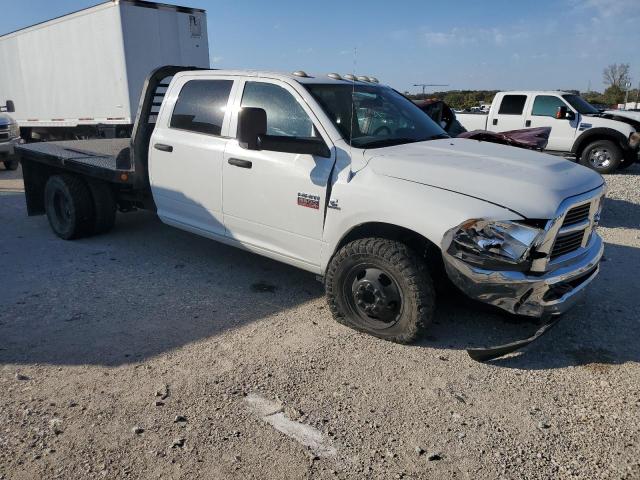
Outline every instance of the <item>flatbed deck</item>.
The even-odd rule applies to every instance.
[[[66,169],[94,177],[117,183],[131,183],[133,172],[130,167],[130,138],[119,139],[100,139],[34,143],[20,145],[17,149],[23,160],[33,161],[55,167],[62,167]]]

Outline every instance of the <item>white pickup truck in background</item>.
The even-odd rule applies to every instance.
[[[164,67],[153,73],[146,81],[131,142],[122,139],[32,143],[17,147],[22,158],[28,214],[47,214],[52,230],[64,240],[107,232],[114,224],[115,212],[143,208],[153,210],[167,224],[305,269],[323,277],[330,309],[337,320],[352,327],[397,342],[412,342],[432,320],[436,301],[433,288],[443,283],[445,275],[467,295],[515,314],[537,317],[560,314],[572,306],[598,272],[604,245],[596,230],[604,194],[604,180],[596,172],[553,156],[497,144],[450,137],[412,102],[389,87],[369,81],[351,81],[336,74],[316,76],[244,71],[192,71],[179,67]],[[164,96],[159,111],[153,109]]]
[[[640,122],[626,116],[619,115],[614,111],[601,112],[577,95],[560,91],[516,91],[512,92],[499,92],[495,97],[488,113],[457,113],[456,117],[466,130],[485,130],[499,132],[538,127],[552,127],[547,147],[548,152],[574,158],[582,164],[602,173],[610,173],[619,168],[626,168],[636,161],[640,144]]]
[[[10,101],[6,106],[0,106],[0,160],[4,165],[5,169],[10,170],[16,170],[19,164],[19,160],[15,155],[15,147],[21,143],[19,128],[17,123],[8,113],[13,112],[13,105]]]

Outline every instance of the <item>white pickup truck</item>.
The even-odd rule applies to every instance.
[[[18,123],[10,116],[6,112],[13,112],[13,106],[10,101],[6,106],[0,107],[0,160],[4,165],[5,169],[10,170],[14,170],[18,168],[19,163],[18,159],[14,156],[15,147],[21,143],[20,133]]]
[[[337,75],[311,77],[300,71],[293,74],[240,71],[190,71],[180,67],[164,67],[151,74],[142,97],[132,140],[95,140],[30,144],[19,147],[24,174],[28,213],[46,214],[54,232],[66,240],[107,231],[114,225],[115,210],[153,209],[164,223],[314,272],[324,280],[330,310],[339,322],[388,340],[411,343],[432,320],[435,305],[434,284],[444,281],[445,275],[467,295],[515,314],[537,317],[560,314],[571,306],[597,274],[604,244],[596,232],[604,191],[603,178],[594,171],[546,154],[489,143],[451,138],[409,100],[390,88],[373,82],[344,79]]]
[[[601,112],[577,95],[560,91],[515,91],[497,93],[488,113],[457,113],[456,117],[466,130],[486,130],[498,132],[538,127],[552,127],[547,148],[548,152],[578,159],[580,163],[602,173],[610,173],[619,168],[626,168],[636,161],[640,144],[640,121],[626,116],[619,115],[614,111]]]

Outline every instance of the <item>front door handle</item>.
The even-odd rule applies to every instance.
[[[525,127],[531,127],[531,120],[526,120],[525,125]]]
[[[493,122],[492,123],[494,126],[498,124],[498,119],[493,119]]]
[[[157,143],[154,146],[155,149],[166,152],[171,152],[173,151],[173,147],[169,145]]]
[[[229,164],[235,166],[242,168],[248,168],[248,169],[252,168],[252,162],[248,160],[239,159],[235,158],[229,158],[228,161]]]

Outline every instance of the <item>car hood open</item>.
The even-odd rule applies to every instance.
[[[369,150],[365,152],[369,167],[377,174],[405,180],[448,190],[503,206],[527,218],[538,219],[552,218],[562,200],[596,188],[603,184],[603,179],[598,173],[565,159],[542,153],[497,144],[464,139],[444,139]]]

